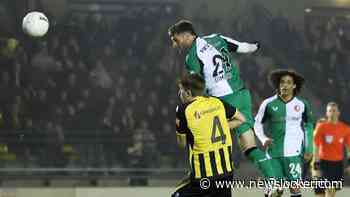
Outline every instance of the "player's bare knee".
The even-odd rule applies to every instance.
[[[291,187],[290,189],[290,193],[295,194],[300,194],[301,192],[300,188],[295,188]]]
[[[326,197],[331,197],[335,196],[336,190],[334,189],[326,189],[325,194]]]

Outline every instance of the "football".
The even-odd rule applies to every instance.
[[[23,32],[30,36],[35,37],[40,37],[44,36],[47,32],[49,28],[49,21],[47,17],[41,12],[34,11],[26,14],[27,15],[23,18],[22,25]]]

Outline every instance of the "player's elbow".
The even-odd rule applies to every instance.
[[[231,119],[233,120],[229,120],[229,122],[228,122],[230,130],[233,129],[237,128],[244,123],[243,121],[236,119]]]
[[[183,142],[179,142],[178,140],[178,147],[181,149],[185,149],[186,147],[186,146]]]
[[[184,149],[186,146],[186,135],[182,134],[177,134],[177,142],[179,147]]]
[[[261,124],[257,122],[255,122],[253,127],[254,131],[258,131],[262,130],[263,127],[262,124]]]
[[[239,111],[237,111],[234,117],[234,119],[239,120],[241,123],[242,121],[242,125],[245,121],[246,123],[246,117]]]

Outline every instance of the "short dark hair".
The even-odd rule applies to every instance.
[[[192,22],[191,22],[187,20],[181,20],[179,21],[170,27],[169,26],[168,32],[169,36],[174,36],[176,34],[187,32],[193,35],[197,35],[194,29]]]
[[[198,74],[184,74],[177,82],[177,84],[182,86],[185,90],[189,90],[191,91],[193,96],[200,96],[204,94],[205,86],[205,81],[202,76],[201,76]]]
[[[279,93],[279,87],[280,81],[282,77],[287,75],[292,77],[296,87],[294,90],[294,95],[295,95],[299,94],[303,86],[305,81],[304,77],[295,71],[294,70],[286,69],[276,69],[278,70],[273,70],[269,75],[269,79],[270,85],[276,89]]]

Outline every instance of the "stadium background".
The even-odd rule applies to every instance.
[[[174,110],[177,103],[175,79],[183,70],[182,55],[171,49],[166,29],[180,18],[192,19],[199,34],[221,33],[241,41],[261,41],[263,51],[253,55],[241,55],[236,57],[246,86],[252,90],[254,110],[256,111],[261,101],[273,93],[267,81],[267,73],[275,68],[292,68],[303,74],[308,81],[302,95],[310,99],[316,116],[320,118],[324,112],[325,104],[330,101],[338,101],[342,110],[342,119],[348,123],[350,116],[350,104],[347,97],[350,87],[348,77],[350,73],[350,0],[307,0],[303,1],[271,0],[263,1],[225,0],[213,1],[205,0],[82,0],[1,0],[0,5],[0,91],[0,184],[4,187],[20,187],[139,186],[155,186],[172,187],[183,176],[186,165],[185,153],[177,148],[174,130]],[[20,26],[22,18],[28,10],[39,10],[47,14],[51,25],[48,35],[39,39],[32,39],[23,34]],[[250,179],[258,176],[257,171],[245,159],[236,146],[234,153],[238,178]]]

